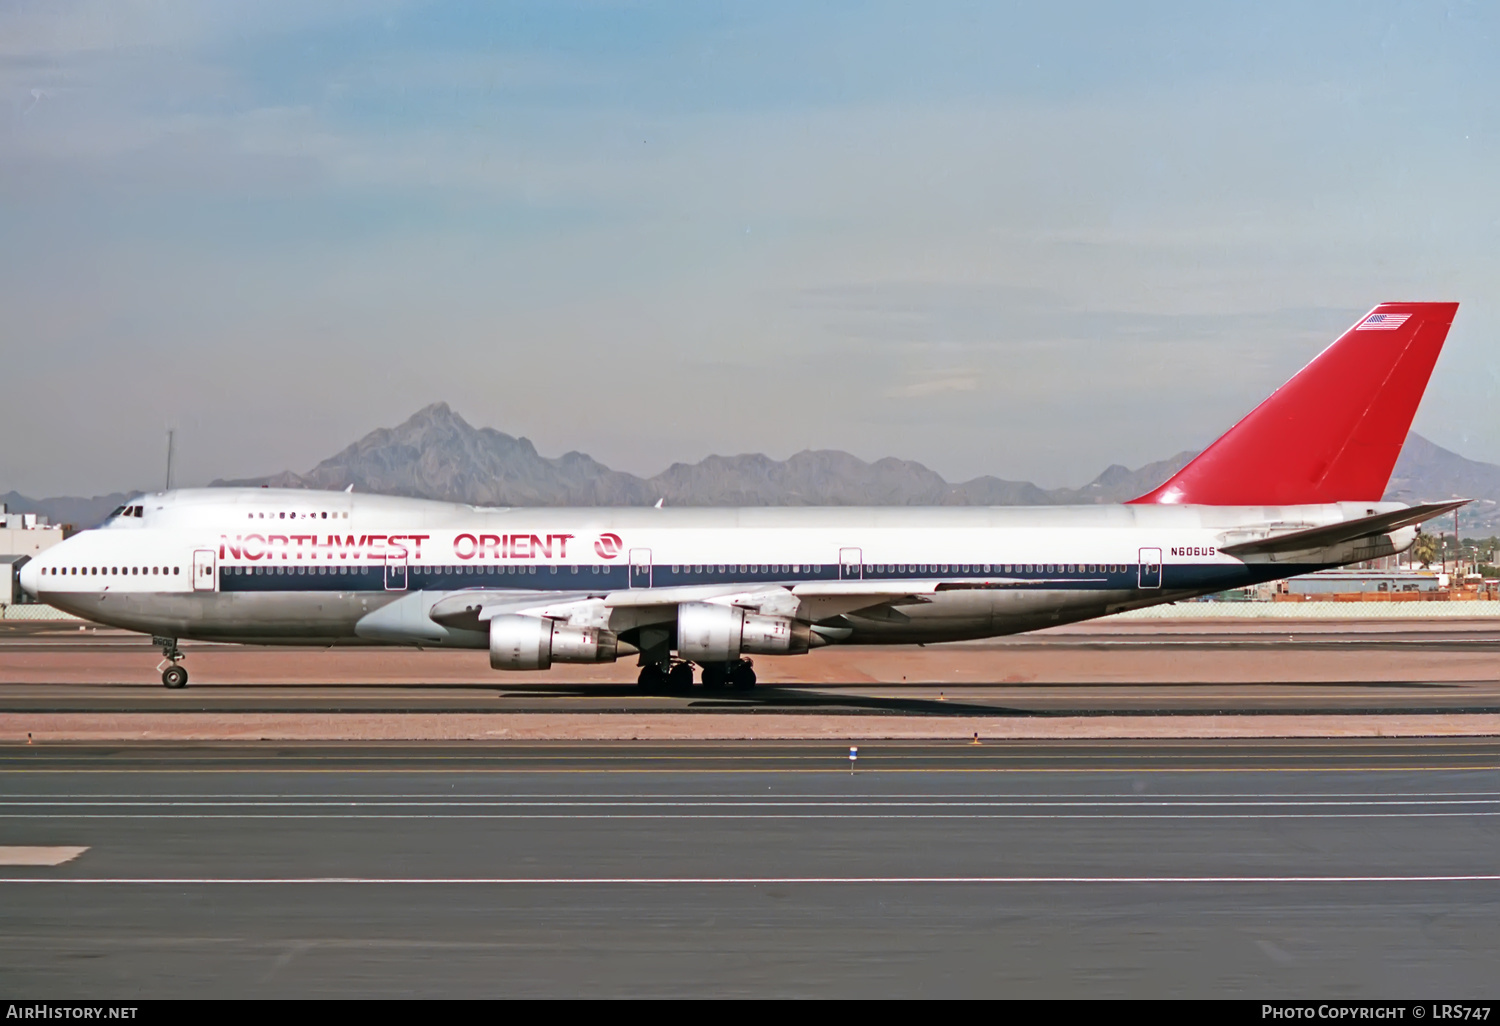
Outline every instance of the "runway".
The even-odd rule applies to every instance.
[[[87,849],[57,866],[0,866],[0,985],[11,993],[93,996],[1002,996],[1481,997],[1493,991],[1493,953],[1500,939],[1500,741],[1445,741],[883,743],[861,744],[852,773],[845,745],[801,744],[64,745],[0,746],[0,846]]]

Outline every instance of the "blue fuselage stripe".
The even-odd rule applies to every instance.
[[[446,591],[472,589],[539,591],[617,590],[633,587],[667,587],[734,584],[772,586],[841,579],[843,568],[836,564],[806,565],[715,565],[634,567],[622,565],[523,565],[409,566],[403,570],[381,564],[328,566],[220,566],[219,589],[226,592],[332,592],[406,590]],[[1154,570],[1135,564],[991,564],[987,570],[983,565],[914,564],[865,566],[848,577],[868,581],[895,580],[940,580],[962,582],[1004,579],[1003,588],[1023,587],[1046,590],[1114,591],[1135,589],[1185,591],[1218,590],[1241,587],[1323,568],[1319,566],[1215,564],[1166,564]]]

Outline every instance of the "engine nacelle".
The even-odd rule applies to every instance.
[[[593,663],[614,661],[619,648],[616,633],[601,628],[573,626],[545,618],[516,615],[502,615],[490,620],[490,661],[493,668],[503,670],[527,670],[548,669],[552,663]]]
[[[741,642],[741,651],[754,654],[805,654],[811,647],[811,628],[809,624],[788,618],[745,613]]]
[[[737,607],[705,603],[687,603],[677,606],[677,651],[682,658],[702,663],[733,662],[743,653],[758,654],[798,654],[807,652],[811,643],[810,625],[788,618],[754,614]]]

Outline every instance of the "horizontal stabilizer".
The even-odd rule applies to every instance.
[[[1420,523],[1456,509],[1472,501],[1464,499],[1442,503],[1423,504],[1394,511],[1256,540],[1221,547],[1219,551],[1230,556],[1265,555],[1275,553],[1323,549],[1362,538],[1386,533]]]

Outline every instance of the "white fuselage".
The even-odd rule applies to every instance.
[[[1135,505],[993,508],[654,508],[495,509],[396,497],[272,489],[202,489],[140,496],[125,514],[54,547],[22,568],[22,585],[40,600],[95,621],[161,636],[273,644],[396,643],[483,648],[489,641],[482,631],[440,626],[426,617],[436,603],[472,592],[519,607],[591,609],[596,624],[622,633],[673,620],[673,604],[753,594],[786,596],[779,609],[822,627],[821,642],[918,643],[1009,634],[1302,573],[1399,551],[1416,537],[1413,528],[1287,561],[1238,559],[1220,552],[1227,540],[1324,525],[1400,508],[1398,503],[1347,503],[1284,507]],[[912,599],[860,605],[848,596],[910,587]]]

